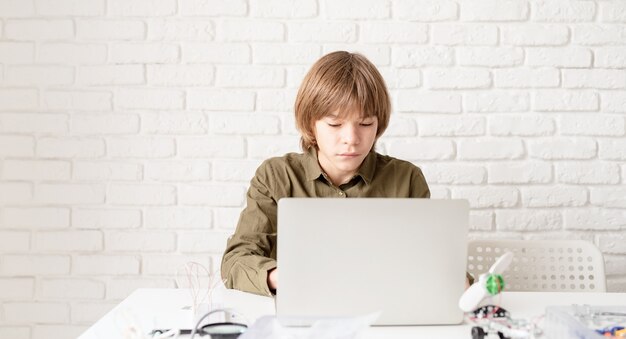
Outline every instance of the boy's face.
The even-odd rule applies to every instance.
[[[318,148],[318,158],[320,165],[329,176],[334,180],[339,178],[349,180],[356,172],[371,149],[376,139],[378,120],[376,116],[368,117],[363,117],[360,111],[354,110],[346,114],[339,114],[339,112],[334,112],[315,122],[314,127],[314,132],[315,138]]]

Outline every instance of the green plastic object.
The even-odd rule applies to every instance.
[[[490,295],[495,295],[499,293],[500,291],[504,290],[505,284],[502,275],[496,274],[492,274],[487,277],[486,285],[486,289]]]

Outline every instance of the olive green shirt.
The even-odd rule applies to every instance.
[[[247,193],[247,205],[241,213],[235,233],[229,238],[222,260],[221,271],[226,287],[262,295],[271,295],[267,282],[268,271],[276,267],[277,201],[284,197],[330,197],[334,198],[359,197],[430,198],[430,191],[421,170],[410,162],[379,154],[373,151],[368,154],[354,177],[349,182],[338,187],[332,184],[318,163],[316,150],[312,149],[304,154],[291,153],[264,161],[257,170]]]

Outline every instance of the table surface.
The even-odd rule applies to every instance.
[[[189,289],[150,289],[142,288],[134,292],[81,335],[78,339],[98,339],[125,338],[124,332],[133,324],[142,329],[192,328],[193,319],[191,310],[192,298]],[[496,296],[493,301],[508,310],[513,318],[525,318],[530,319],[543,315],[546,306],[581,304],[610,306],[617,305],[626,306],[626,293],[583,293],[561,292],[504,292],[500,296]],[[275,314],[274,299],[233,290],[220,289],[213,292],[211,304],[216,308],[227,307],[240,311],[251,324],[261,316]],[[460,325],[442,326],[397,326],[369,327],[361,338],[414,338],[418,336],[437,336],[451,338],[469,338],[471,325],[465,323]]]

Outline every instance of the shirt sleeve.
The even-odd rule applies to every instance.
[[[268,181],[269,166],[265,163],[260,166],[251,182],[247,195],[247,204],[240,216],[235,232],[228,240],[226,249],[222,258],[221,269],[221,274],[227,288],[235,289],[256,294],[270,296],[272,295],[267,284],[268,271],[277,266],[275,258],[277,206],[276,202],[272,196]]]
[[[411,188],[410,197],[419,198],[430,198],[430,191],[428,185],[424,176],[421,170],[416,166],[412,172],[411,179]]]

